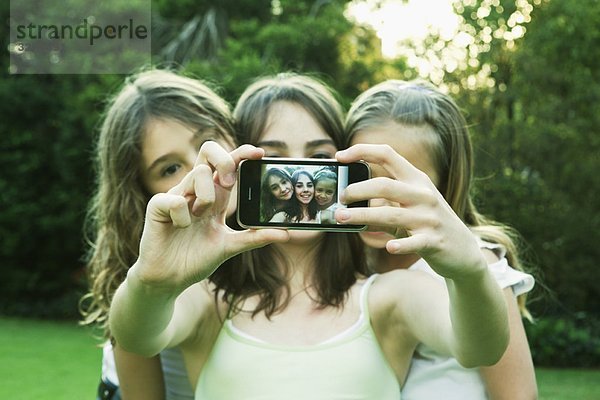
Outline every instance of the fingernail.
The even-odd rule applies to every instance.
[[[345,221],[349,219],[350,219],[350,212],[346,210],[338,210],[337,213],[338,220]]]
[[[229,186],[233,185],[235,182],[235,174],[231,173],[224,175],[221,181],[222,184]]]
[[[388,252],[389,252],[393,253],[398,251],[400,249],[400,245],[394,241],[390,241],[387,245]]]

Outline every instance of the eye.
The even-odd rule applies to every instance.
[[[181,167],[181,165],[179,164],[171,164],[164,168],[161,172],[161,177],[168,177],[173,175],[178,172]]]
[[[320,159],[329,159],[333,158],[333,154],[332,154],[328,152],[319,152],[310,156],[309,158]]]

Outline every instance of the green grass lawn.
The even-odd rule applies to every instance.
[[[77,326],[76,322],[51,322],[4,318],[0,318],[0,399],[23,400],[93,400],[100,373],[101,363],[101,352],[89,330]],[[600,399],[600,370],[553,369],[537,368],[536,372],[539,386],[540,400],[593,400]]]
[[[90,331],[78,326],[75,322],[53,322],[0,318],[0,399],[29,400],[80,400],[95,399],[95,392],[101,372],[101,349],[96,346],[97,342],[92,336]]]
[[[559,369],[537,368],[536,373],[540,400],[595,400],[600,399],[600,370]]]

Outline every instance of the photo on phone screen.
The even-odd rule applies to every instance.
[[[253,166],[242,164],[240,178],[241,186],[238,210],[241,214],[240,225],[254,227],[273,226],[303,229],[358,230],[365,228],[362,226],[338,224],[334,216],[336,209],[348,207],[339,201],[339,194],[348,186],[349,182],[368,179],[368,168],[365,163],[341,164],[334,161],[314,160],[276,160],[249,161]],[[366,203],[352,206],[367,206]]]

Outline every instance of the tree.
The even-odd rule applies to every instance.
[[[8,75],[8,57],[0,58],[0,68],[3,74],[0,84],[0,167],[3,171],[0,178],[0,256],[3,278],[0,282],[0,313],[33,316],[77,316],[77,298],[85,288],[83,262],[85,246],[82,224],[93,185],[92,155],[93,141],[106,99],[119,88],[124,77],[120,75]],[[158,65],[174,63],[185,72],[209,81],[222,89],[222,93],[232,104],[252,78],[266,74],[290,70],[315,74],[334,86],[342,89],[342,101],[347,104],[359,91],[375,81],[377,74],[393,73],[403,66],[401,59],[387,63],[381,56],[377,39],[372,31],[365,27],[356,27],[344,17],[345,1],[244,0],[240,1],[192,0],[154,0],[153,5],[153,57]],[[2,3],[0,15],[8,21],[8,3]],[[1,35],[3,48],[9,48],[9,34]]]
[[[548,307],[551,312],[599,311],[600,303],[594,289],[596,261],[600,255],[597,244],[600,220],[595,194],[600,190],[600,178],[597,173],[600,166],[599,136],[600,116],[596,110],[600,94],[599,81],[600,5],[598,1],[547,1],[462,0],[454,2],[454,10],[462,19],[455,37],[445,38],[433,31],[423,44],[412,44],[413,52],[435,65],[429,78],[453,94],[466,113],[473,132],[477,163],[476,173],[479,178],[476,185],[477,201],[483,211],[516,227],[530,244],[532,263],[538,265],[537,278],[554,292],[558,301],[537,304],[538,311]]]
[[[555,288],[559,299],[570,311],[587,310],[598,312],[600,304],[597,294],[597,263],[600,253],[597,243],[600,239],[600,211],[597,198],[600,188],[600,115],[597,110],[600,99],[600,69],[597,64],[600,57],[600,2],[593,0],[576,1],[566,0],[549,2],[537,10],[515,59],[515,94],[521,105],[522,118],[518,143],[520,164],[527,166],[544,180],[553,196],[552,203],[561,205],[552,208],[560,213],[545,213],[543,217],[555,222],[552,230],[540,245],[544,252],[542,256],[549,286]]]

